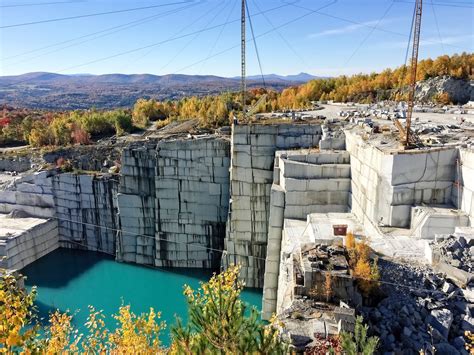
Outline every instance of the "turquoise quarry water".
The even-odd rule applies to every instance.
[[[131,264],[115,262],[113,258],[99,253],[64,249],[58,249],[25,268],[22,272],[27,278],[26,283],[28,288],[34,285],[38,288],[37,305],[41,317],[47,317],[50,312],[58,309],[62,311],[78,311],[74,318],[74,323],[81,331],[88,314],[88,305],[92,305],[98,310],[104,310],[108,320],[107,325],[112,329],[115,325],[115,321],[109,316],[116,312],[121,304],[130,304],[133,312],[137,314],[148,311],[151,306],[157,311],[161,311],[162,320],[166,321],[167,327],[161,336],[161,340],[165,345],[169,344],[169,326],[175,323],[175,315],[187,319],[187,308],[183,293],[183,285],[187,284],[195,288],[199,286],[199,282],[208,280],[212,272],[205,270],[185,269],[172,270],[154,269]],[[260,291],[252,290],[245,290],[242,296],[245,302],[260,309],[262,295]]]

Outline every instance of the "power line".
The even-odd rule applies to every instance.
[[[183,4],[192,2],[194,0],[184,0],[184,1],[154,5],[142,7],[133,8],[96,13],[80,15],[66,17],[60,18],[56,18],[30,22],[20,23],[1,26],[0,25],[0,29],[19,27],[48,23],[62,21],[84,18],[100,16],[121,13],[143,10],[162,7]]]
[[[4,5],[0,5],[0,8],[7,8],[26,7],[40,6],[49,5],[53,5],[58,4],[56,5],[70,4],[83,3],[86,1],[84,0],[72,0],[68,1],[62,1],[33,3],[16,4]]]
[[[12,59],[17,57],[36,52],[53,47],[72,42],[99,34],[111,31],[113,31],[104,35],[105,36],[118,32],[122,29],[130,28],[135,26],[129,26],[134,24],[139,25],[163,16],[176,13],[182,10],[188,9],[197,5],[204,2],[204,0],[199,1],[201,2],[185,6],[172,10],[168,10],[162,13],[144,17],[127,23],[111,27],[101,30],[77,37],[67,40],[58,42],[45,46],[28,51],[17,54],[7,57],[2,58],[2,60]],[[97,36],[90,39],[92,40],[103,36]],[[28,60],[35,59],[39,56],[26,59]],[[41,56],[53,52],[49,52],[39,55]],[[88,41],[83,41],[77,44],[82,44]],[[63,49],[71,46],[60,48]],[[112,30],[119,29],[116,31]]]
[[[346,61],[345,64],[346,65],[349,63],[358,51],[365,43],[370,37],[377,28],[379,25],[388,14],[394,4],[394,2],[390,2],[389,6],[383,14],[381,18],[378,20],[374,27],[372,27],[365,37],[362,40],[349,57]]]
[[[60,47],[56,49],[42,53],[38,55],[28,58],[12,63],[3,65],[7,67],[11,66],[15,66],[19,64],[31,61],[49,54],[56,53],[65,49],[73,47],[101,38],[114,34],[127,29],[132,28],[157,19],[178,13],[180,12],[199,5],[198,3],[185,6],[175,9],[166,11],[162,13],[157,14],[143,18],[121,25],[112,27],[108,29],[99,31],[93,33],[78,37],[74,39],[65,41],[58,43],[67,43],[76,41],[78,39],[84,38],[88,38],[88,39],[70,44],[70,45]],[[42,49],[57,46],[55,45],[48,45]],[[109,31],[114,28],[116,30]],[[93,36],[98,33],[100,35]],[[12,58],[18,56],[13,56]],[[37,49],[36,51],[41,49]]]
[[[246,0],[245,5],[247,12],[247,14],[249,21],[254,47],[256,52],[256,56],[257,58],[260,71],[264,88],[266,89],[266,85],[263,71],[260,57],[257,44],[255,37],[254,30],[252,22],[251,17],[248,6],[248,2]]]

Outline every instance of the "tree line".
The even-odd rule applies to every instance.
[[[202,127],[215,128],[225,125],[229,125],[233,117],[241,115],[242,109],[242,100],[239,92],[225,92],[218,95],[200,97],[196,96],[187,97],[179,100],[157,101],[153,99],[139,99],[132,109],[100,110],[95,109],[60,112],[47,112],[18,109],[4,106],[0,118],[0,145],[18,142],[26,143],[36,147],[52,145],[85,144],[97,137],[123,134],[138,129],[146,129],[153,121],[158,129],[174,120],[189,119],[197,119]],[[311,108],[315,101],[324,101],[372,103],[382,100],[403,101],[407,99],[407,87],[409,83],[409,67],[401,66],[394,69],[386,69],[379,73],[361,74],[311,80],[304,84],[287,88],[280,92],[261,88],[248,90],[245,106],[252,109],[253,113],[270,112],[280,110]],[[422,80],[445,75],[460,79],[474,79],[474,53],[463,53],[450,56],[444,55],[434,59],[421,60],[418,64],[417,79]],[[439,104],[448,104],[451,100],[447,93],[441,93],[433,99]]]

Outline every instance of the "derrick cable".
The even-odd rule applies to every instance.
[[[205,13],[204,15],[199,17],[194,23],[198,22],[200,20],[211,13],[212,13],[213,10],[217,9],[223,4],[225,5],[205,24],[205,28],[206,27],[210,26],[221,13],[227,8],[230,3],[230,2],[224,3],[226,2],[221,2],[220,5],[211,10],[209,13]],[[183,53],[184,50],[199,37],[202,33],[199,32],[194,35],[194,37],[190,38],[188,42],[177,52],[173,58],[169,60],[166,64],[159,69],[159,71],[161,71],[172,63],[179,55]],[[145,56],[152,52],[156,48],[152,48],[149,52],[145,54]],[[184,31],[187,27],[183,28],[180,32]]]
[[[474,8],[474,6],[467,6],[461,4],[467,4],[465,5],[469,4],[467,2],[465,3],[457,2],[459,3],[452,2],[454,3],[448,2],[450,3],[444,3],[436,2],[438,3],[433,3],[434,6],[439,6],[457,8]],[[399,3],[414,4],[414,2],[405,0],[392,0],[395,2]],[[471,3],[468,5],[474,5],[473,3]]]
[[[333,18],[345,22],[370,28],[374,28],[374,26],[356,21],[354,20],[327,13],[316,11],[304,6],[298,5],[294,2],[290,2],[282,1],[285,3],[294,7],[297,7],[309,11],[315,12],[323,16]],[[379,27],[375,30],[382,32],[402,37],[406,38],[406,34],[390,30],[383,28]],[[465,50],[465,47],[458,46],[451,44],[444,44],[454,48],[459,48]],[[433,41],[425,40],[426,44],[427,43],[439,44],[437,41]],[[413,3],[407,2],[411,4]]]
[[[231,16],[234,10],[237,3],[237,1],[233,1],[233,4],[231,9],[228,15],[227,16],[223,26],[221,28],[216,39],[211,47],[211,48],[208,53],[208,56],[210,56],[213,52],[222,35],[224,30],[225,30],[226,26],[229,22]],[[203,66],[201,66],[201,68],[199,72],[200,73],[202,72]],[[264,16],[266,16],[265,13]]]
[[[445,52],[445,50],[443,41],[440,30],[437,16],[435,8],[433,1],[434,0],[431,0],[431,7],[433,12],[434,20],[437,30],[438,37],[442,48],[444,54]]]
[[[255,36],[255,38],[259,38],[267,35],[279,29],[280,28],[285,27],[290,24],[296,22],[301,19],[319,11],[332,5],[339,0],[333,0],[327,4],[322,6],[316,10],[312,10],[310,9],[308,13],[304,14],[277,26],[272,29]],[[181,71],[187,69],[193,66],[204,62],[213,57],[216,57],[239,47],[241,46],[239,44],[227,48],[213,55],[197,61],[178,70]],[[287,5],[279,6],[278,8],[295,4],[291,3],[283,2]],[[263,13],[271,12],[273,9],[265,10],[264,9]],[[253,16],[257,15],[255,13]],[[260,14],[263,12],[259,12],[261,13],[257,13]],[[249,40],[246,41],[249,42]],[[231,21],[234,22],[236,21]]]
[[[118,229],[80,221],[76,221],[58,217],[47,217],[50,219],[55,219],[59,221],[63,221],[109,230],[136,237],[141,237],[155,240],[164,241],[169,243],[180,244],[204,249],[207,251],[214,251],[222,253],[220,254],[239,256],[246,258],[251,258],[264,261],[268,260],[265,258],[254,256],[235,253],[228,253],[227,250],[213,248],[197,244],[174,241],[154,236],[129,232]],[[375,280],[358,276],[351,275],[352,279],[372,282],[389,285],[391,286],[405,288],[412,290],[427,292],[435,292],[436,290],[411,286],[399,283],[380,280]],[[101,252],[112,256],[117,257],[117,254],[113,254],[104,249],[97,248],[75,241],[67,240],[63,240],[63,242],[76,244],[88,248],[92,248],[97,252]],[[138,265],[159,269],[163,269],[160,267],[144,264],[135,264]],[[324,271],[332,276],[336,276],[340,275],[331,270]],[[466,299],[466,297],[458,295],[454,295],[450,298]],[[284,261],[280,260],[279,265],[283,265]],[[154,233],[166,234],[162,232],[156,232]]]
[[[84,63],[77,65],[72,66],[59,71],[60,72],[81,67],[99,62],[121,56],[139,51],[145,49],[154,47],[177,40],[188,37],[200,32],[206,32],[226,25],[226,23],[219,24],[188,33],[170,38],[144,46],[138,47],[125,51],[121,52],[108,56],[100,58]],[[285,5],[280,5],[264,11],[269,12],[291,5],[286,3]],[[238,22],[240,22],[240,18],[229,21],[227,24]],[[252,16],[256,16],[260,13],[257,13]],[[334,2],[338,0],[333,0]]]
[[[346,65],[348,64],[359,50],[365,43],[370,37],[373,33],[378,27],[383,20],[388,14],[392,7],[393,7],[394,3],[395,2],[391,1],[388,7],[385,11],[381,17],[374,26],[370,30],[355,49],[346,61],[345,64]]]
[[[273,23],[265,13],[263,13],[263,16],[270,25],[282,40],[290,50],[291,51],[295,54],[295,56],[299,58],[304,65],[308,68],[309,68],[308,64],[307,63],[300,54],[296,52],[296,51],[286,38],[285,38],[281,32],[276,29],[274,24]],[[257,0],[252,0],[257,10],[261,12],[261,8],[259,7],[258,2]]]
[[[405,54],[405,58],[404,62],[405,64],[405,68],[408,64],[408,59],[410,50],[411,40],[413,36],[413,31],[415,22],[416,12],[416,7],[414,7],[413,11],[411,25],[408,40],[407,46]]]
[[[42,20],[22,23],[18,23],[14,24],[0,26],[0,29],[3,29],[17,27],[21,27],[40,24],[47,23],[62,21],[84,18],[92,17],[122,13],[149,9],[168,6],[183,4],[193,2],[193,0],[184,0],[182,1],[155,5],[133,8],[118,10],[109,11],[97,13],[88,14],[71,16],[67,17]]]
[[[154,47],[177,40],[187,37],[191,36],[197,33],[206,32],[214,29],[219,28],[228,24],[236,22],[240,22],[240,19],[235,19],[230,21],[198,30],[178,36],[167,38],[167,39],[144,46],[121,52],[105,57],[99,58],[95,60],[73,66],[57,71],[59,73],[69,70],[110,59],[139,51],[145,49]],[[4,88],[14,86],[28,81],[31,79],[26,79],[14,82],[9,84],[1,86]],[[271,12],[281,8],[289,6],[289,3],[284,5],[280,5],[266,10],[263,12]],[[260,15],[262,13],[257,13],[252,16]],[[221,54],[219,53],[210,57],[214,57]],[[333,0],[334,3],[338,0]],[[288,23],[295,21],[289,21]],[[200,63],[204,61],[199,61]],[[230,48],[233,49],[234,47]]]
[[[151,19],[155,19],[156,16],[167,14],[173,14],[178,12],[198,5],[197,2],[196,4],[184,6],[179,8],[150,16],[148,16],[120,25],[114,26],[101,30],[84,35],[67,40],[55,43],[45,46],[28,51],[20,53],[7,57],[0,58],[3,60],[11,59],[28,54],[36,52],[53,47],[72,42],[98,34],[110,31],[121,28],[125,26],[131,25],[138,22],[143,23],[148,22],[145,20]],[[117,33],[119,31],[115,31],[108,34]],[[201,0],[200,3],[202,3],[206,0]],[[98,38],[97,36],[93,39]]]
[[[249,10],[247,1],[245,1],[245,6],[247,13],[247,18],[248,18],[251,30],[251,33],[255,50],[258,63],[262,79],[262,84],[263,82],[264,89],[266,89],[266,86],[265,79],[263,71],[260,57],[257,44],[255,37],[252,20],[251,21],[251,16]]]
[[[33,60],[49,54],[55,53],[63,50],[69,48],[100,38],[105,37],[130,28],[135,27],[154,20],[171,15],[175,14],[193,7],[199,5],[198,3],[190,5],[184,6],[180,8],[149,16],[136,20],[127,23],[122,25],[115,26],[108,29],[103,30],[92,33],[69,40],[64,41],[51,45],[46,46],[29,52],[36,52],[37,51],[55,46],[66,43],[73,42],[79,39],[93,36],[94,37],[49,51],[40,54],[35,56],[31,57],[12,63],[3,66],[11,66],[19,64]],[[9,57],[10,58],[14,58],[29,53],[25,52],[21,54]],[[93,35],[104,33],[101,35],[95,36]],[[109,31],[113,29],[117,29],[113,31]]]

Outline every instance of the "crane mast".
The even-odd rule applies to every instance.
[[[415,18],[413,38],[413,44],[411,60],[410,83],[408,102],[407,116],[406,121],[406,131],[405,144],[407,148],[410,144],[411,126],[411,121],[414,107],[415,97],[417,69],[418,60],[419,44],[421,28],[422,8],[422,0],[416,0],[415,8]]]
[[[246,36],[245,38],[246,32],[246,5],[245,0],[242,0],[241,5],[241,88],[242,110],[242,117],[244,121],[246,117],[246,57]]]
[[[422,0],[416,0],[415,4],[413,36],[412,53],[410,63],[410,77],[408,97],[408,103],[406,121],[406,126],[404,127],[397,118],[393,121],[400,133],[401,142],[407,149],[415,143],[417,142],[417,138],[411,130],[411,123],[415,100],[416,83],[418,58],[420,34],[421,30],[422,8]]]

